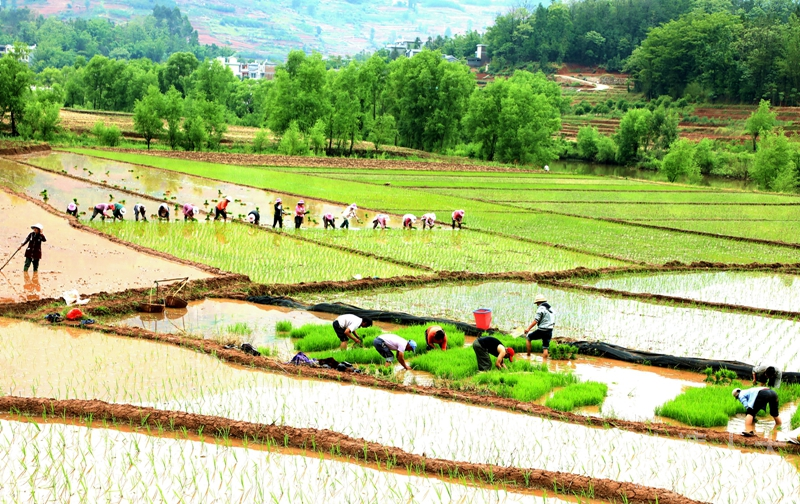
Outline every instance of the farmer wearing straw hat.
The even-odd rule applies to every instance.
[[[336,228],[335,223],[335,218],[332,213],[327,213],[323,215],[323,220],[324,228],[327,229],[330,227],[331,229],[335,229]]]
[[[157,213],[158,219],[161,220],[165,220],[169,221],[170,219],[170,211],[169,206],[165,203],[161,203],[158,208]]]
[[[355,218],[359,223],[361,222],[357,215],[357,211],[358,209],[357,204],[353,203],[346,208],[342,213],[342,218],[343,220],[339,228],[345,228],[349,229],[349,219]]]
[[[304,219],[304,217],[308,212],[305,207],[305,203],[302,199],[297,202],[295,209],[294,216],[295,229],[300,229]]]
[[[27,237],[22,245],[28,244],[24,254],[25,259],[24,268],[24,272],[27,272],[32,263],[34,273],[38,272],[39,263],[42,256],[41,244],[47,241],[45,236],[43,234],[43,229],[42,225],[37,223],[31,226],[32,231]]]
[[[389,217],[385,214],[378,214],[372,221],[373,225],[373,229],[375,229],[380,225],[381,229],[386,229],[388,222]]]
[[[427,225],[428,228],[432,230],[433,229],[436,218],[436,217],[435,213],[425,213],[427,214],[422,215],[421,219],[423,226],[423,230],[425,230]]]
[[[227,208],[228,204],[232,201],[229,196],[225,196],[215,207],[215,215],[214,219],[216,222],[221,216],[226,223],[227,221]]]
[[[253,210],[248,213],[248,214],[247,218],[248,222],[257,226],[259,225],[260,221],[260,214],[257,210]]]
[[[289,212],[284,212],[282,204],[282,198],[276,198],[274,205],[274,213],[273,226],[272,224],[273,230],[277,226],[283,229],[283,215],[289,215]]]
[[[127,212],[125,208],[122,204],[116,202],[113,206],[113,211],[112,213],[115,223],[117,219],[122,220],[124,220],[124,216]]]
[[[199,208],[189,203],[184,204],[182,209],[184,217],[184,221],[195,221],[196,217],[199,213]]]
[[[746,409],[745,426],[745,431],[741,434],[747,437],[755,436],[755,417],[759,411],[769,408],[768,412],[774,419],[776,429],[782,425],[782,421],[779,416],[779,405],[777,392],[771,389],[764,387],[753,387],[743,391],[739,388],[733,389],[732,394]]]
[[[90,219],[91,222],[96,216],[100,215],[101,219],[104,220],[109,216],[105,213],[110,210],[114,212],[115,205],[110,203],[101,203],[94,206],[93,213]]]
[[[492,369],[492,360],[489,356],[491,355],[495,357],[495,366],[499,369],[505,369],[506,367],[503,361],[507,357],[511,363],[516,352],[512,348],[506,348],[497,338],[490,336],[478,337],[473,343],[472,347],[476,355],[479,371],[488,371]]]
[[[451,214],[452,220],[452,229],[455,229],[456,225],[458,225],[458,228],[461,229],[463,219],[465,212],[464,210],[456,210]]]
[[[780,370],[778,366],[772,364],[762,363],[752,369],[753,384],[756,385],[760,383],[774,389],[780,388],[782,380],[782,370]]]
[[[407,370],[411,369],[409,365],[405,362],[404,356],[404,352],[408,351],[415,352],[418,344],[413,340],[407,340],[395,334],[382,334],[374,339],[373,345],[378,352],[385,360],[385,365],[389,366],[394,360],[393,350],[395,352],[399,363]]]
[[[534,302],[537,306],[537,311],[534,320],[528,327],[524,333],[527,333],[526,348],[528,357],[530,357],[532,340],[542,340],[543,344],[543,358],[549,358],[549,346],[552,338],[555,321],[554,314],[544,295],[538,294],[535,298]],[[530,332],[534,326],[538,326],[536,331]]]
[[[417,220],[416,216],[412,214],[405,214],[402,219],[404,229],[415,229],[414,226]]]
[[[442,327],[437,325],[433,325],[425,329],[425,336],[428,350],[432,350],[435,348],[435,344],[439,344],[442,351],[446,351],[447,345],[447,341],[446,334]]]
[[[134,213],[135,219],[138,223],[140,215],[144,222],[148,221],[147,220],[146,213],[146,209],[144,205],[142,204],[135,204],[134,207]]]
[[[77,203],[73,202],[72,202],[68,204],[68,205],[66,213],[73,216],[77,218],[78,214],[78,207]]]

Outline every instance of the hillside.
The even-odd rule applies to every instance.
[[[211,0],[204,2],[193,0],[165,0],[157,3],[180,7],[200,34],[200,42],[206,44],[228,45],[244,57],[268,57],[281,61],[291,49],[317,50],[324,54],[337,55],[355,54],[363,50],[373,50],[399,38],[409,39],[463,32],[470,29],[482,30],[493,23],[497,14],[506,11],[514,0],[330,0]],[[149,0],[114,0],[107,2],[92,0],[31,0],[17,3],[42,14],[64,17],[106,18],[123,22],[133,16],[150,14],[156,2]]]

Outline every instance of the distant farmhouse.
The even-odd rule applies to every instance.
[[[410,58],[422,51],[422,43],[418,40],[399,40],[392,44],[385,45],[392,59],[402,56]],[[483,67],[489,63],[487,46],[483,44],[478,44],[477,49],[476,56],[467,58],[466,62],[470,67],[475,68]],[[445,54],[443,58],[449,62],[455,62],[459,60],[453,56]]]
[[[276,65],[269,64],[268,62],[255,62],[251,63],[239,62],[236,57],[217,57],[216,59],[226,66],[231,69],[234,75],[241,80],[252,79],[260,79],[273,80],[275,75]]]
[[[26,63],[30,63],[30,55],[35,51],[37,47],[36,45],[32,45],[27,48],[27,52],[23,54],[22,58],[20,58],[20,61],[24,61]],[[0,45],[0,57],[4,56],[9,53],[13,52],[15,46],[11,45]]]

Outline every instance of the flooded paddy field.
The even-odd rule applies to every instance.
[[[0,332],[2,364],[9,372],[0,377],[0,385],[5,394],[61,398],[94,398],[261,423],[326,429],[428,456],[462,461],[568,472],[666,488],[699,500],[720,502],[772,497],[776,503],[784,496],[799,498],[800,481],[792,464],[780,455],[737,450],[610,429],[599,429],[420,396],[393,393],[370,388],[289,377],[231,367],[211,357],[175,347],[78,330],[53,329],[7,321]],[[503,438],[474,436],[475,425],[502,425]],[[765,483],[764,488],[742,487],[737,481],[757,476]],[[58,348],[58,354],[40,351],[46,347]]]

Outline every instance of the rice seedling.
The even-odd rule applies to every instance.
[[[317,351],[308,353],[308,356],[315,359],[333,358],[340,362],[348,362],[352,364],[382,364],[386,361],[375,349],[369,346],[363,347],[352,347],[345,350],[337,350]]]
[[[294,342],[295,349],[306,353],[313,352],[332,350],[339,347],[341,342],[336,335],[331,324],[308,324],[291,331],[292,337],[301,338]],[[358,335],[366,345],[370,345],[375,336],[383,332],[379,327],[373,326],[374,327],[362,328],[357,331]]]
[[[244,322],[238,322],[233,324],[227,325],[224,330],[227,334],[236,335],[242,337],[247,337],[251,335],[254,330],[248,323]]]
[[[452,380],[457,380],[469,377],[478,372],[477,362],[474,351],[470,348],[462,348],[451,348],[445,352],[435,351],[416,357],[411,360],[411,365],[415,369],[431,373],[437,378]]]
[[[567,412],[579,407],[599,405],[603,402],[608,390],[608,386],[603,383],[588,381],[586,382],[571,384],[562,389],[556,391],[551,397],[546,400],[545,405],[555,410]]]
[[[733,397],[731,393],[736,386],[731,385],[727,386],[713,386],[690,388],[675,398],[656,408],[655,413],[656,415],[674,419],[691,426],[709,427],[726,426],[729,421],[730,417],[746,411],[740,402]]]
[[[292,322],[287,320],[281,320],[276,323],[276,332],[280,334],[284,334],[288,337],[292,330],[293,329]]]
[[[503,397],[508,397],[523,401],[535,401],[557,387],[563,387],[577,382],[577,377],[570,373],[550,372],[545,365],[525,372],[506,372],[494,370],[489,372],[477,374],[472,380],[475,384],[485,387]],[[530,364],[526,362],[520,362],[520,364]]]

